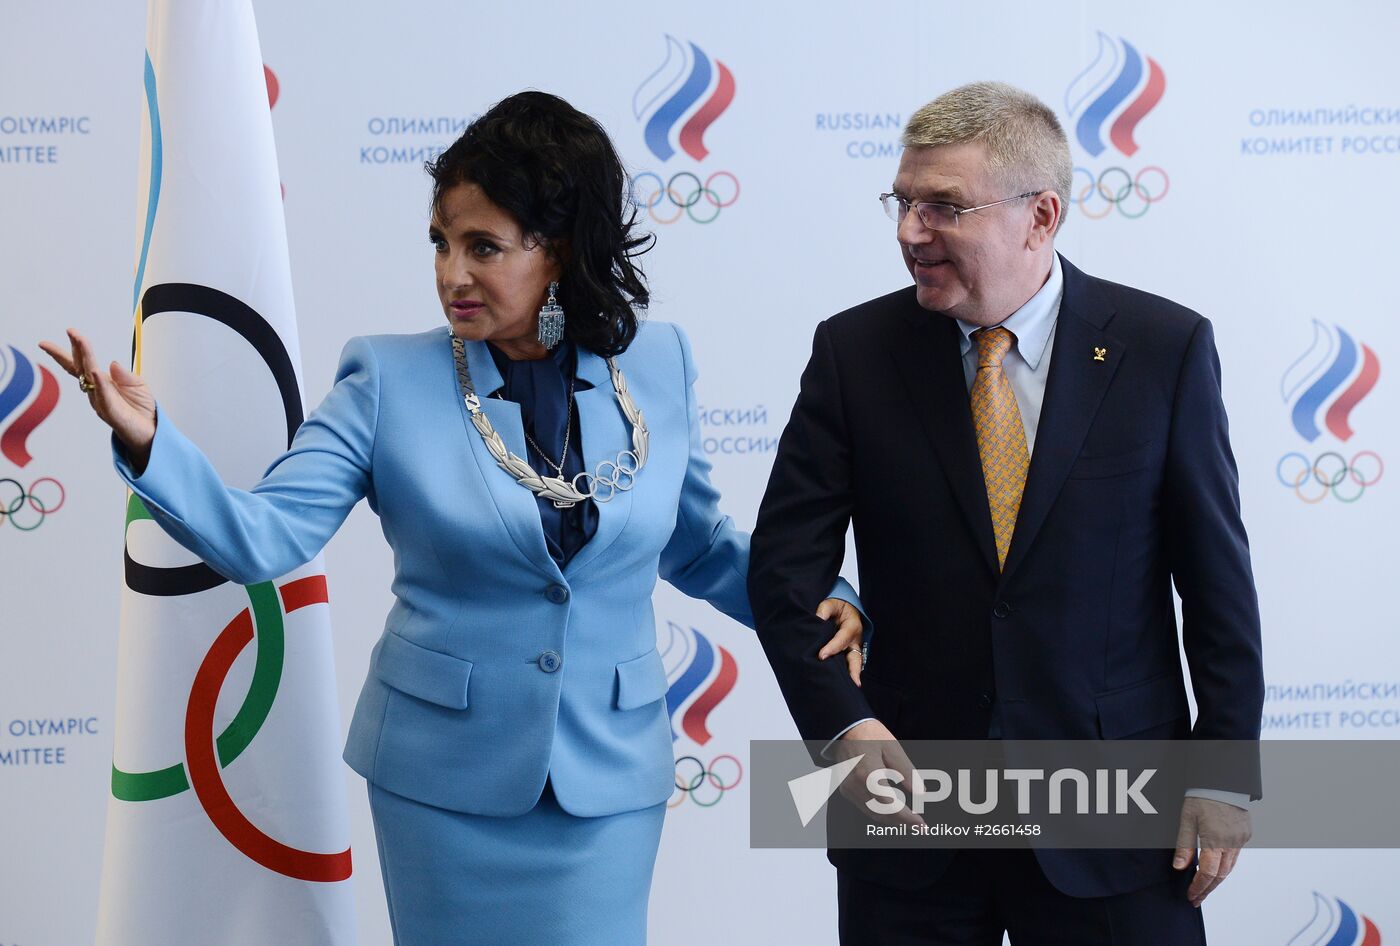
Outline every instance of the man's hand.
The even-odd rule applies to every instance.
[[[844,780],[840,789],[841,794],[860,809],[866,818],[882,824],[924,824],[923,818],[909,809],[907,800],[913,796],[913,766],[903,749],[885,725],[877,720],[866,720],[854,726],[844,734],[831,749],[831,755],[838,761],[865,754],[851,774]],[[903,779],[898,786],[905,794],[906,806],[892,815],[879,814],[869,808],[867,803],[875,798],[867,788],[867,780],[871,773],[882,768],[899,772]]]
[[[1227,878],[1236,864],[1240,851],[1252,835],[1252,820],[1249,812],[1230,804],[1209,799],[1189,796],[1184,799],[1173,866],[1177,871],[1189,868],[1194,853],[1199,849],[1199,866],[1186,895],[1193,907],[1200,907],[1205,898]]]

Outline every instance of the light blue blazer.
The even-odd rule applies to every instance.
[[[518,816],[533,807],[549,775],[562,809],[579,817],[608,815],[662,803],[673,793],[673,750],[664,699],[669,684],[658,652],[651,598],[657,576],[752,628],[746,585],[750,538],[721,513],[701,443],[690,346],[678,326],[650,322],[618,361],[651,432],[650,456],[633,489],[599,505],[596,534],[561,571],[547,551],[535,497],[497,466],[470,420],[459,390],[447,329],[352,339],[344,348],[333,389],[252,491],[227,488],[199,450],[161,415],[147,468],[139,478],[116,450],[116,468],[168,534],[227,578],[245,585],[275,579],[314,558],[362,496],[368,499],[395,554],[395,598],[352,719],[344,758],[355,771],[386,790],[442,808],[481,815]],[[630,429],[615,400],[605,359],[579,349],[577,374],[594,386],[576,395],[587,470],[630,446]],[[511,452],[524,457],[526,448],[518,404],[482,397],[482,405]],[[465,344],[475,388],[484,395],[502,381],[484,342]],[[841,581],[832,594],[858,604],[851,588]]]

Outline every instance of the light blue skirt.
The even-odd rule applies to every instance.
[[[534,809],[519,817],[490,817],[451,811],[414,801],[370,784],[369,794],[395,945],[406,946],[645,946],[648,896],[664,818],[665,804],[605,817],[577,817],[562,811],[549,784]]]

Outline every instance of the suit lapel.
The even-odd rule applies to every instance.
[[[577,377],[590,383],[593,388],[578,391],[574,398],[579,417],[586,473],[595,473],[604,462],[615,463],[619,452],[631,448],[631,430],[617,403],[606,360],[580,347],[577,352]],[[566,565],[565,574],[573,574],[585,567],[614,542],[629,519],[632,502],[632,491],[617,490],[608,502],[595,502],[598,513],[598,525],[593,536]],[[635,387],[630,387],[631,393],[645,416],[646,410]],[[600,487],[598,492],[607,496],[607,487]],[[645,471],[636,480],[645,480]]]
[[[949,317],[919,308],[912,289],[908,292],[906,312],[901,313],[908,332],[893,339],[890,348],[908,391],[912,411],[932,441],[951,488],[988,566],[995,572],[997,563],[993,530],[973,424],[956,322]]]
[[[1088,278],[1061,257],[1064,279],[1064,292],[1056,327],[1046,388],[1027,480],[1003,574],[1004,581],[1024,559],[1056,499],[1079,452],[1104,395],[1125,354],[1125,344],[1105,330],[1114,312],[1091,297]]]
[[[518,547],[531,562],[558,576],[559,571],[547,548],[534,495],[498,465],[471,420],[462,398],[454,370],[453,382],[462,419],[473,454],[502,520]],[[526,446],[519,404],[486,396],[502,386],[502,378],[484,342],[466,341],[464,346],[469,370],[484,412],[510,452],[522,457],[526,455]]]

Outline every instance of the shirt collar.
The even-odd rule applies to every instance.
[[[595,385],[583,376],[581,350],[577,349],[572,340],[565,338],[551,353],[549,358],[517,362],[512,360],[500,349],[488,342],[484,343],[499,374],[500,384],[484,396],[493,396],[511,386],[515,376],[525,377],[536,371],[555,370],[566,380],[573,378],[576,391],[591,390]]]
[[[1063,273],[1058,254],[1053,254],[1051,271],[1045,284],[1020,308],[999,325],[1012,332],[1016,339],[1016,349],[1032,371],[1036,371],[1045,352],[1057,318],[1063,295]],[[956,320],[961,331],[960,350],[964,357],[973,346],[971,335],[983,326]]]

